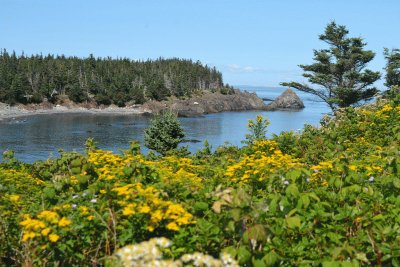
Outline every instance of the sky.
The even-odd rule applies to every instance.
[[[318,39],[318,35],[323,33],[327,24],[332,21],[347,27],[350,32],[348,37],[362,37],[367,44],[366,49],[374,50],[376,58],[367,67],[372,70],[383,72],[385,61],[382,48],[400,48],[400,0],[209,0],[57,0],[0,0],[0,47],[18,54],[63,54],[69,56],[87,57],[90,53],[97,57],[125,57],[135,60],[139,60],[174,57],[197,60],[209,66],[214,66],[223,74],[224,82],[233,85],[278,86],[280,82],[296,81],[305,82],[298,64],[312,64],[313,49],[327,48],[325,44]],[[383,80],[377,84],[382,87]]]

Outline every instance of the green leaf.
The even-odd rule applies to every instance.
[[[238,261],[240,265],[243,265],[249,261],[252,255],[250,251],[244,246],[240,246],[238,250],[237,251],[237,255]]]
[[[394,178],[393,182],[393,186],[398,189],[400,189],[400,179],[398,178]]]
[[[275,252],[273,251],[271,251],[263,257],[264,263],[265,261],[266,266],[273,266],[277,263],[279,259],[279,255]]]
[[[340,262],[334,261],[324,261],[322,264],[323,267],[340,267]]]
[[[299,196],[299,192],[298,188],[296,184],[290,184],[286,189],[286,195],[295,197]]]
[[[291,217],[293,215],[298,211],[296,207],[295,209],[292,209],[287,215],[287,217]]]
[[[286,174],[286,178],[287,178],[293,182],[294,182],[301,176],[302,172],[300,169],[295,169],[290,171]]]
[[[369,260],[367,258],[366,254],[362,252],[358,253],[356,253],[356,259],[357,259],[369,264]]]
[[[253,257],[252,260],[253,266],[256,267],[265,267],[267,266],[264,261],[265,260],[260,259],[262,260],[256,259]]]
[[[206,211],[208,208],[208,203],[204,202],[196,202],[193,206],[193,208],[195,211],[196,212]]]
[[[235,258],[237,254],[237,251],[235,247],[231,246],[225,248],[221,251],[229,254],[234,258]]]
[[[237,209],[239,208],[235,209],[232,209],[230,212],[231,216],[234,221],[239,221],[241,218],[241,209]]]
[[[294,216],[292,217],[288,217],[286,218],[286,222],[289,228],[300,228],[301,224],[301,220],[299,216]]]

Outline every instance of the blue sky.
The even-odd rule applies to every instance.
[[[293,80],[304,81],[298,64],[307,64],[312,62],[313,50],[325,47],[318,37],[330,21],[334,20],[341,25],[346,25],[350,32],[349,36],[362,37],[368,43],[367,48],[376,52],[376,57],[369,65],[369,69],[382,71],[384,66],[383,47],[400,48],[400,0],[266,0],[262,1],[248,0],[145,0],[141,1],[116,0],[112,1],[92,0],[2,0],[0,18],[0,48],[27,54],[38,53],[64,54],[85,57],[91,53],[97,56],[127,57],[132,59],[165,58],[171,57],[188,58],[216,67],[223,73],[225,83],[236,85],[278,86],[280,82]]]

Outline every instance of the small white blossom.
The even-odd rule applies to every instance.
[[[371,176],[368,180],[369,182],[373,182],[375,180],[374,176]]]
[[[97,199],[93,199],[89,201],[92,203],[96,203],[97,201]]]

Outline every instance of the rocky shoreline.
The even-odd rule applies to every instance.
[[[292,109],[296,110],[304,106],[295,93],[291,92],[283,94],[284,98],[280,97],[268,105],[265,105],[264,101],[255,94],[244,91],[234,90],[234,93],[225,95],[217,92],[204,91],[200,94],[184,100],[180,99],[172,99],[165,101],[151,101],[147,102],[142,105],[128,105],[125,107],[118,107],[114,105],[106,106],[102,105],[98,106],[92,103],[86,103],[78,104],[68,101],[56,105],[46,102],[39,104],[20,105],[12,106],[0,102],[0,120],[5,119],[43,114],[89,113],[92,114],[123,114],[127,115],[154,114],[166,110],[171,110],[181,117],[190,117],[199,116],[211,113],[215,113],[229,111],[237,111],[258,110],[271,111],[281,109],[289,110]]]
[[[137,114],[152,113],[148,110],[145,110],[142,106],[122,107],[113,106],[113,105],[107,107],[89,108],[77,106],[72,106],[57,105],[48,107],[44,107],[41,105],[23,105],[11,106],[0,102],[0,120],[15,118],[37,115],[46,114],[61,114],[78,113],[101,114],[117,114],[115,115],[124,114]]]
[[[254,94],[237,90],[234,94],[228,95],[224,95],[220,93],[213,93],[205,91],[202,95],[196,96],[186,100],[174,99],[166,101],[149,101],[142,105],[129,105],[125,107],[118,107],[114,105],[106,106],[97,106],[90,103],[77,104],[70,102],[55,105],[47,103],[11,106],[0,102],[0,120],[4,119],[44,114],[88,113],[95,114],[153,114],[168,109],[176,112],[178,116],[185,117],[198,116],[210,113],[214,113],[226,111],[235,111],[254,110],[258,109],[262,110],[265,106],[264,102]]]

